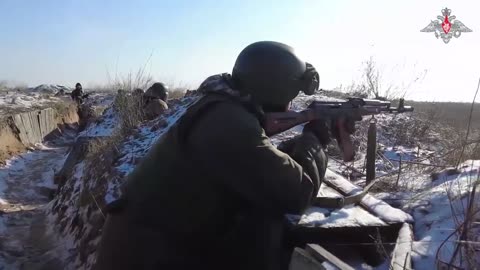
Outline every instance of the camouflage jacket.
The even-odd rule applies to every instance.
[[[147,155],[129,176],[123,189],[126,205],[122,215],[125,221],[107,224],[104,231],[108,239],[123,239],[122,225],[135,243],[103,242],[99,251],[110,254],[102,257],[116,258],[117,267],[134,262],[143,264],[134,266],[138,269],[147,269],[147,265],[158,265],[173,269],[184,269],[195,266],[203,266],[225,253],[226,247],[232,244],[228,242],[228,235],[234,230],[237,218],[246,213],[256,213],[265,218],[280,218],[287,213],[301,213],[310,203],[312,196],[316,195],[320,184],[318,171],[309,176],[303,168],[317,168],[312,157],[320,147],[315,137],[308,135],[299,148],[293,151],[292,156],[299,160],[300,164],[287,154],[278,150],[270,141],[261,126],[262,111],[248,103],[248,97],[237,94],[228,85],[225,77],[218,75],[202,85],[199,90],[204,96],[188,110],[168,132],[152,147]],[[155,247],[155,257],[151,258],[152,251],[146,250]],[[101,269],[114,269],[103,264]],[[235,269],[231,265],[223,269]],[[100,257],[99,262],[106,261]]]

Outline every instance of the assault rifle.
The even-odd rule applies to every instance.
[[[391,102],[372,99],[352,98],[342,101],[313,101],[308,107],[308,109],[298,112],[294,111],[267,113],[265,115],[264,129],[267,135],[270,136],[283,132],[295,126],[315,120],[324,120],[336,125],[330,128],[335,129],[336,137],[338,143],[343,153],[343,161],[351,161],[354,157],[354,148],[349,134],[346,129],[346,125],[347,121],[359,121],[362,116],[386,113],[398,113],[411,112],[415,109],[410,106],[404,106],[404,100],[400,99],[398,107],[392,107]]]

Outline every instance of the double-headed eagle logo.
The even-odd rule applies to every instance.
[[[444,42],[446,45],[452,37],[459,38],[462,32],[472,32],[472,30],[467,27],[460,21],[456,20],[456,16],[451,15],[451,10],[445,7],[442,11],[442,16],[437,16],[437,20],[432,20],[430,24],[426,27],[419,31],[424,32],[434,32],[435,36],[438,40],[439,36]]]

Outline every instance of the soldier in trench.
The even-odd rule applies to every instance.
[[[89,94],[85,94],[83,90],[82,86],[80,83],[76,83],[75,88],[71,93],[70,95],[73,101],[76,103],[77,107],[77,113],[79,117],[79,131],[83,130],[86,126],[90,117],[91,117],[91,112],[92,108],[89,107],[84,104],[84,98],[88,98]]]
[[[231,75],[226,73],[212,76],[206,79],[197,90],[202,96],[151,149],[147,155],[129,176],[122,188],[122,197],[106,207],[108,215],[97,252],[96,269],[287,269],[292,247],[288,245],[284,225],[285,214],[301,214],[310,204],[317,193],[324,178],[327,162],[323,149],[331,141],[326,123],[319,121],[311,122],[304,127],[302,134],[276,147],[271,143],[262,126],[264,112],[285,112],[290,102],[302,91],[311,96],[319,87],[318,74],[312,65],[303,61],[290,46],[276,42],[264,41],[250,44],[238,56]]]
[[[160,82],[156,82],[148,89],[143,96],[143,111],[146,119],[150,120],[155,118],[164,113],[168,108],[167,100],[168,96],[168,88],[165,84]]]

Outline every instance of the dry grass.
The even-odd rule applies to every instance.
[[[450,269],[476,269],[480,263],[480,251],[478,248],[478,236],[480,229],[478,225],[480,220],[480,201],[478,197],[478,188],[480,184],[480,174],[478,174],[469,180],[469,192],[461,194],[455,191],[455,186],[446,187],[446,193],[449,200],[449,204],[452,214],[452,219],[455,224],[456,229],[444,240],[438,249],[436,255],[437,265]],[[455,243],[453,250],[444,245],[448,242]]]
[[[120,152],[120,148],[122,143],[125,139],[125,135],[121,129],[117,129],[112,135],[108,137],[101,138],[97,140],[93,140],[89,143],[85,159],[90,165],[94,164],[98,164],[97,161],[103,154],[108,153],[116,153],[117,156]]]
[[[436,155],[427,159],[434,164],[441,164],[455,167],[467,160],[480,159],[480,133],[478,129],[478,123],[475,123],[475,115],[477,115],[475,97],[471,104],[461,103],[449,103],[445,104],[417,103],[417,114],[403,122],[393,123],[389,126],[390,130],[388,137],[392,138],[395,144],[406,146],[424,145],[436,147]],[[468,192],[463,191],[458,182],[454,185],[447,185],[445,190],[452,213],[452,219],[455,225],[455,231],[445,239],[445,242],[454,242],[454,250],[441,250],[446,247],[442,244],[437,252],[437,262],[447,268],[478,269],[480,252],[478,248],[478,234],[480,230],[478,224],[480,217],[480,202],[476,194],[480,183],[480,168],[474,168],[473,164],[467,171],[477,171],[477,175],[461,181],[463,185],[468,184]],[[402,185],[395,185],[396,176],[392,176],[376,187],[382,191],[393,192],[403,191],[416,192],[421,191],[421,186],[415,186],[415,181],[401,181]],[[420,175],[424,175],[431,171],[439,170],[441,168],[425,167],[411,164],[403,167],[401,177],[415,179]],[[418,193],[414,199],[420,201],[423,193]],[[480,81],[477,92],[480,86]]]
[[[95,164],[99,156],[101,156],[105,153],[109,153],[113,156],[118,155],[120,146],[124,139],[133,133],[136,127],[146,119],[143,110],[143,101],[141,97],[132,95],[132,91],[138,88],[145,89],[149,88],[154,82],[151,76],[145,73],[144,68],[140,68],[135,75],[131,73],[124,77],[120,78],[117,76],[115,80],[108,85],[99,90],[112,92],[120,90],[125,90],[121,92],[117,92],[113,103],[113,107],[119,117],[120,121],[119,125],[110,137],[92,142],[89,146],[87,160],[92,160],[91,164]],[[183,97],[186,91],[186,87],[182,86],[175,86],[170,88],[169,93],[169,100],[175,100]]]
[[[124,133],[134,128],[144,120],[143,106],[143,102],[142,98],[122,93],[119,93],[115,98],[113,105],[120,118],[121,124],[120,122],[120,127]]]
[[[186,88],[175,88],[169,91],[168,99],[176,99],[183,98],[186,92]]]

